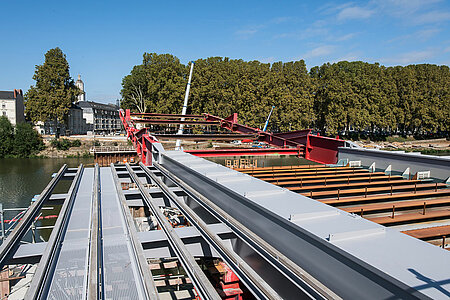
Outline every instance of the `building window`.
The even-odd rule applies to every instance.
[[[6,116],[6,112],[4,110],[2,113],[3,116]]]
[[[5,108],[6,106],[6,104],[4,103],[2,103],[2,108]]]

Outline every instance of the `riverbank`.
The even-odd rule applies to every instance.
[[[119,147],[128,147],[131,145],[125,136],[85,136],[76,136],[64,137],[60,138],[72,141],[78,140],[82,144],[78,147],[71,147],[67,150],[59,150],[51,145],[51,140],[55,137],[51,136],[44,136],[44,141],[46,148],[38,153],[35,157],[42,158],[89,158],[93,157],[91,150],[94,147],[106,147],[110,148]],[[363,141],[356,141],[356,143],[365,148],[373,148],[385,150],[397,150],[409,152],[421,152],[422,154],[439,155],[450,155],[450,142],[444,138],[440,139],[420,140],[405,140],[392,138],[390,141],[381,142]],[[205,142],[183,141],[183,147],[185,150],[213,148],[218,147],[248,147],[248,145],[242,145],[238,146],[234,144],[221,142]],[[161,141],[165,149],[172,150],[175,148],[175,140],[165,141]]]
[[[381,142],[361,141],[357,141],[356,143],[361,146],[365,148],[379,149],[384,150],[398,151],[413,152],[419,152],[423,154],[436,155],[450,155],[450,141],[444,138],[439,139],[419,140],[411,140],[397,141],[393,138],[392,141]]]
[[[92,147],[124,147],[128,146],[128,142],[126,136],[95,136],[79,135],[81,136],[74,135],[76,136],[62,137],[59,139],[66,139],[71,142],[78,141],[80,142],[80,146],[74,147],[70,147],[69,149],[65,150],[58,149],[52,145],[51,141],[54,139],[54,136],[43,136],[44,143],[45,145],[45,149],[36,154],[35,158],[91,158],[94,156],[91,152]]]

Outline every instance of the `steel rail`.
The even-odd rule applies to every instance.
[[[241,195],[203,175],[163,153],[163,166],[198,192],[212,201],[256,234],[276,248],[287,257],[339,296],[345,298],[357,298],[372,299],[389,298],[430,299],[426,295],[382,271],[361,260],[323,239]]]
[[[50,236],[47,245],[38,265],[35,273],[25,296],[25,299],[38,299],[45,298],[51,283],[50,278],[51,273],[53,272],[61,249],[61,244],[63,241],[69,219],[70,219],[70,213],[73,206],[74,200],[77,193],[84,169],[82,163],[78,168],[78,170],[70,187],[65,200]]]
[[[244,241],[277,269],[287,278],[298,285],[304,291],[315,299],[341,299],[341,298],[289,259],[284,255],[243,225],[212,202],[186,184],[174,174],[159,164],[154,163],[154,167],[182,189],[203,208],[231,229],[233,233]]]
[[[215,249],[220,256],[235,273],[246,285],[253,294],[260,299],[282,299],[278,293],[270,287],[270,285],[264,280],[239,256],[235,252],[224,245],[221,238],[216,234],[209,230],[206,223],[201,218],[196,215],[194,211],[176,196],[174,192],[169,189],[159,178],[144,165],[141,162],[140,167],[162,191],[165,195],[170,198],[190,222],[199,232],[204,239]]]
[[[99,165],[95,163],[92,197],[91,224],[91,228],[89,237],[90,241],[89,246],[89,259],[87,283],[87,299],[92,300],[101,299],[101,287],[103,287],[103,278],[101,268],[102,266],[100,256],[101,258],[101,235],[99,223],[101,213],[99,200],[100,198],[100,172]]]
[[[127,224],[127,230],[130,238],[131,244],[137,264],[138,269],[140,274],[141,284],[144,287],[145,293],[148,299],[160,299],[156,287],[143,251],[143,247],[138,238],[134,223],[130,211],[126,202],[126,199],[121,186],[118,175],[113,164],[110,165],[110,166],[116,191],[120,202],[120,206],[125,217],[125,220]]]
[[[152,212],[157,219],[162,229],[165,234],[172,249],[176,254],[192,282],[197,291],[200,295],[201,299],[213,299],[220,300],[221,298],[195,260],[195,259],[189,252],[180,237],[175,232],[175,231],[160,210],[152,200],[150,195],[136,174],[132,169],[129,164],[126,164],[127,170],[132,180],[138,187],[141,193],[144,202]]]
[[[45,202],[48,200],[58,182],[60,181],[67,169],[67,165],[64,164],[42,192],[34,203],[32,203],[25,213],[21,220],[14,229],[9,235],[7,239],[3,242],[0,248],[0,269],[7,263],[7,259],[13,254],[13,250],[18,244],[23,237],[27,232],[29,228],[32,223]]]

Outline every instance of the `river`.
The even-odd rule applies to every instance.
[[[33,159],[0,159],[0,202],[4,208],[25,208],[29,206],[34,195],[40,194],[50,181],[52,174],[57,172],[64,163],[71,167],[77,167],[82,163],[86,165],[93,165],[93,158],[69,158],[41,159],[35,158]],[[66,191],[70,181],[63,181],[54,188],[56,193]],[[59,206],[50,206],[51,209],[44,210],[43,216],[58,214]],[[49,226],[53,224],[55,219],[41,220],[35,225],[40,226]],[[19,212],[6,211],[4,216],[5,220],[11,219]],[[41,234],[45,240],[48,236],[49,230],[45,230]]]

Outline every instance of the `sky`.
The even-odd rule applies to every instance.
[[[386,66],[426,63],[442,65],[450,65],[450,1],[436,0],[395,0],[345,1],[265,1],[235,0],[221,1],[136,1],[132,0],[124,1],[43,1],[0,0],[0,90],[27,89],[35,83],[32,79],[36,65],[43,64],[45,51],[59,46],[66,55],[74,80],[80,73],[84,82],[88,100],[114,104],[120,96],[122,78],[130,72],[133,66],[141,63],[143,52],[169,53],[175,55],[185,64],[192,60],[214,56],[230,57],[234,59],[257,60],[267,63],[305,59],[308,68],[342,60],[376,62]]]

